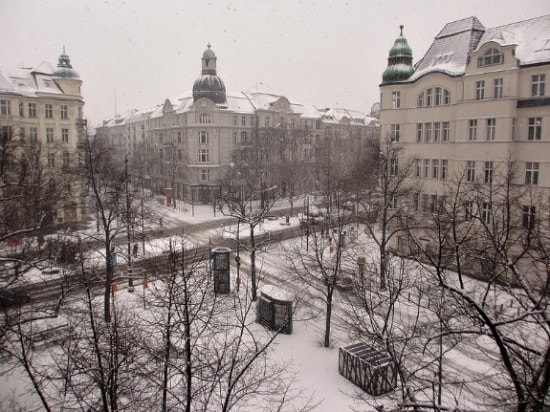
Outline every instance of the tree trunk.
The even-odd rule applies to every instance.
[[[331,325],[332,303],[332,295],[333,293],[332,286],[329,286],[328,289],[326,305],[326,319],[325,326],[324,343],[324,347],[330,347],[330,337]]]
[[[257,301],[257,283],[256,276],[255,253],[256,255],[255,242],[254,231],[255,225],[251,223],[250,226],[250,241],[251,245],[250,262],[250,273],[251,279],[252,301]]]

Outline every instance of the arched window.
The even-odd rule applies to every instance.
[[[417,107],[426,107],[448,105],[451,103],[451,95],[449,90],[439,87],[435,87],[424,90],[418,95],[417,100]]]
[[[503,63],[504,59],[503,55],[499,50],[495,48],[491,48],[481,57],[478,58],[478,67],[482,67],[487,66],[499,64]]]
[[[199,117],[199,123],[202,124],[207,124],[211,123],[211,119],[209,114],[205,113],[201,113]]]

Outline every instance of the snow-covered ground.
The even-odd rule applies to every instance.
[[[293,333],[289,335],[280,334],[276,339],[273,357],[277,360],[289,362],[296,373],[295,386],[304,390],[304,395],[313,396],[313,402],[318,404],[316,411],[325,412],[352,410],[372,410],[373,404],[384,404],[395,407],[395,401],[383,396],[378,399],[371,398],[369,404],[358,400],[354,394],[365,393],[338,373],[338,348],[351,344],[341,319],[346,314],[344,301],[337,292],[335,299],[335,315],[333,319],[332,348],[323,348],[322,343],[324,327],[324,307],[320,299],[312,299],[309,305],[299,306],[294,316]],[[227,218],[217,212],[215,217],[212,207],[200,205],[191,206],[179,202],[180,209],[168,208],[159,204],[154,212],[163,217],[163,224],[166,228]],[[286,267],[283,263],[285,258],[280,247],[274,247],[265,253],[260,252],[257,257],[258,265],[263,273],[262,284],[277,284],[287,289],[292,289],[291,281],[281,285],[279,280],[285,276]],[[8,399],[15,395],[24,395],[30,384],[18,369],[0,377],[0,399]],[[464,369],[471,371],[473,375],[487,376],[491,374],[490,366],[480,359],[473,359],[461,352],[451,351],[448,355],[449,361]],[[221,225],[216,228],[193,234],[190,241],[198,243],[210,241],[215,246],[216,239],[235,237],[236,225]],[[177,236],[149,240],[144,255],[152,255],[167,249],[170,240]],[[356,241],[355,253],[363,255],[374,249],[372,242],[359,227],[359,236]],[[266,220],[258,229],[258,233],[282,229],[285,218]],[[134,299],[142,293],[141,281],[137,281],[136,294],[130,294],[123,288],[117,292],[117,300]],[[407,304],[402,304],[396,316],[402,316],[403,322],[407,321]],[[298,214],[290,219],[291,226],[300,224]],[[248,237],[248,228],[241,228],[240,237]],[[298,238],[286,243],[303,244],[304,240]],[[242,253],[243,263],[248,264],[246,253]],[[235,284],[235,273],[232,267],[232,284]],[[476,289],[475,281],[471,281],[471,288]],[[277,207],[288,207],[283,202]],[[98,259],[102,256],[98,250]],[[244,273],[244,282],[248,281]]]

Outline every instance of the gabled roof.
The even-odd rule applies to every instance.
[[[53,67],[47,62],[43,62],[35,68],[16,68],[5,74],[0,74],[0,91],[25,96],[36,97],[38,93],[63,94],[62,90],[58,86],[52,78]]]
[[[470,53],[476,51],[489,42],[495,42],[502,46],[516,46],[515,55],[521,65],[526,65],[546,62],[550,62],[550,15],[547,15],[492,28],[486,30],[476,17],[471,17],[449,23],[440,31],[424,56],[415,66],[415,71],[407,81],[414,81],[428,73],[439,72],[454,76],[458,76],[464,74]]]
[[[535,18],[488,29],[482,37],[476,50],[489,42],[495,42],[502,46],[516,45],[515,56],[519,61],[520,65],[526,65],[550,61],[550,15],[546,15]]]

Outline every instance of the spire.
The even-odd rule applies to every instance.
[[[73,68],[70,61],[70,57],[66,53],[65,46],[63,46],[63,50],[61,54],[58,59],[58,64],[56,69],[53,73],[53,76],[58,78],[75,79],[79,79],[79,75]]]
[[[202,74],[209,74],[216,75],[216,64],[217,58],[215,54],[211,49],[211,45],[209,42],[207,45],[207,50],[203,53],[202,62]]]
[[[400,24],[400,35],[395,41],[393,46],[390,50],[388,60],[388,65],[383,74],[383,83],[405,80],[409,78],[414,71],[412,63],[412,51],[406,39],[403,35],[403,30],[404,26]]]
[[[207,47],[202,56],[202,72],[200,77],[194,82],[193,89],[193,96],[194,100],[201,98],[210,98],[214,103],[221,104],[226,104],[226,92],[224,82],[217,76],[216,69],[216,65],[217,59],[215,54],[211,49],[210,43],[208,43]]]

